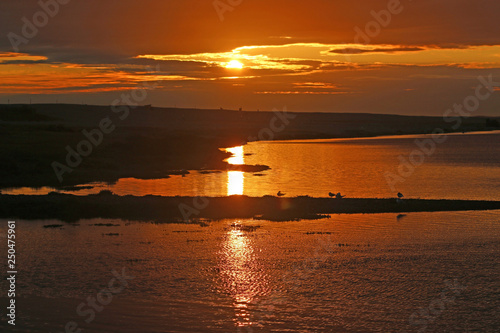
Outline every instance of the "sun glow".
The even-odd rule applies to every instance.
[[[243,64],[240,61],[236,60],[232,60],[228,62],[225,67],[229,69],[241,69],[243,68]]]

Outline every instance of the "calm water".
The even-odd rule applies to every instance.
[[[137,223],[119,220],[83,220],[74,225],[56,221],[17,221],[18,319],[16,328],[8,327],[9,332],[63,332],[65,323],[73,321],[86,332],[357,332],[498,332],[500,307],[500,211],[392,214],[335,215],[325,220],[278,223],[248,220],[226,220],[210,222],[206,225]],[[408,157],[416,148],[415,139],[427,139],[424,135],[394,138],[284,142],[260,142],[232,148],[231,164],[266,164],[273,168],[258,175],[236,172],[205,174],[194,172],[188,176],[157,180],[122,179],[115,185],[97,184],[94,190],[75,192],[82,195],[108,188],[118,194],[201,195],[207,196],[241,194],[259,196],[283,191],[290,195],[326,196],[330,192],[340,192],[351,197],[386,197],[395,195],[385,180],[385,172],[397,173],[398,156]],[[408,197],[478,199],[500,199],[500,133],[451,135],[395,189]],[[113,279],[112,269],[135,276],[89,323],[75,309],[89,297],[93,297]],[[47,193],[50,189],[15,189],[9,193]],[[5,252],[6,222],[0,228],[2,248]],[[7,331],[4,311],[0,311],[0,330]],[[8,300],[1,294],[0,309],[5,309]],[[62,224],[63,228],[43,228],[49,224]],[[6,279],[0,281],[1,290],[7,290]],[[6,271],[4,258],[1,269]]]
[[[394,332],[451,332],[498,332],[500,303],[500,264],[498,258],[500,247],[500,211],[481,212],[412,213],[398,218],[396,214],[342,215],[323,220],[279,223],[248,220],[226,220],[210,222],[205,228],[198,225],[140,223],[117,220],[82,220],[77,225],[65,224],[61,230],[42,227],[59,221],[17,221],[18,263],[18,322],[13,332],[62,332],[67,321],[75,321],[86,332]],[[113,279],[112,269],[136,276],[88,325],[76,312],[77,306],[88,297],[93,297]],[[2,310],[1,330],[7,328]],[[1,308],[5,309],[7,299],[0,297]],[[442,294],[453,301],[441,303]],[[92,226],[97,223],[110,223],[114,226]],[[7,225],[1,224],[0,233],[5,234]],[[0,287],[6,291],[6,280],[1,280]],[[1,270],[7,269],[3,259]]]
[[[263,164],[271,166],[270,170],[255,174],[234,171],[208,174],[204,174],[194,171],[185,177],[177,176],[156,180],[122,179],[113,185],[101,184],[93,184],[96,188],[73,193],[83,195],[108,189],[120,195],[144,195],[148,194],[172,196],[178,195],[195,196],[223,196],[237,194],[252,196],[274,195],[280,190],[290,196],[307,195],[324,198],[330,192],[339,192],[350,197],[393,197],[399,190],[407,197],[418,198],[479,199],[500,200],[500,132],[449,135],[444,143],[437,144],[434,153],[430,155],[423,155],[422,164],[416,167],[408,173],[391,189],[386,178],[387,173],[399,175],[400,158],[408,160],[413,151],[418,153],[419,147],[415,144],[415,140],[431,140],[429,135],[341,140],[317,140],[277,142],[254,142],[242,147],[236,147],[229,149],[234,155],[228,162],[232,164]],[[48,188],[34,190],[25,188],[7,191],[3,193],[30,193],[45,194],[53,190]]]

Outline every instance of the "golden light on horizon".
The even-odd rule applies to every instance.
[[[228,62],[225,67],[229,69],[241,69],[243,68],[243,64],[240,61],[236,60],[232,60]]]

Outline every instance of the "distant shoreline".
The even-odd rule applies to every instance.
[[[288,143],[312,143],[335,142],[346,142],[355,141],[370,140],[387,139],[412,138],[416,136],[431,136],[434,134],[425,133],[415,134],[402,134],[386,135],[363,137],[335,138],[313,139],[286,140],[254,141],[257,142],[265,142]],[[492,134],[500,134],[500,130],[492,129],[488,130],[465,132],[448,132],[440,135],[469,135]]]
[[[248,110],[244,109],[241,111],[236,109],[224,108],[212,108],[180,107],[164,106],[144,105],[140,105],[136,108],[144,108],[158,110],[162,110],[166,112],[175,110],[184,111],[220,112],[218,111],[241,113],[239,112],[248,113],[271,113],[275,111],[271,110]],[[293,110],[289,110],[288,112],[296,114],[318,115],[329,114],[352,115],[373,115],[388,116],[411,117],[418,117],[441,118],[443,116],[425,115],[410,115],[395,113],[379,113],[359,111],[315,111]],[[48,107],[56,106],[98,108],[111,108],[113,105],[99,104],[86,104],[64,103],[35,103],[31,104],[23,103],[9,103],[11,104],[0,103],[0,109],[7,107],[33,107],[35,108],[39,106]],[[485,118],[495,118],[500,119],[500,116],[486,115],[476,115],[472,117]]]

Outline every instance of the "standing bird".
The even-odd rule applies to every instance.
[[[278,197],[281,197],[286,195],[286,194],[281,192],[280,190],[277,194]]]
[[[400,192],[399,191],[397,195],[399,199],[401,199],[405,196]]]
[[[329,191],[329,196],[332,198],[336,196],[334,193],[330,192]]]
[[[339,191],[336,195],[336,199],[341,199],[346,196],[342,196],[340,192]]]

